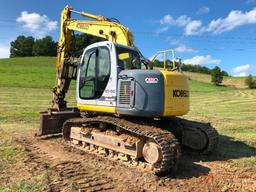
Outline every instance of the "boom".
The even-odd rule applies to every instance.
[[[102,16],[98,16],[91,14],[83,12],[79,12],[75,11],[70,7],[66,6],[63,10],[61,14],[60,35],[57,51],[56,68],[57,77],[56,80],[56,84],[53,90],[54,95],[53,102],[53,108],[61,109],[66,107],[65,95],[68,91],[71,80],[76,78],[76,66],[69,61],[69,54],[70,47],[72,40],[72,35],[73,31],[76,31],[87,34],[106,39],[106,40],[116,42],[116,43],[132,47],[134,47],[133,36],[131,32],[124,26],[112,19],[109,19]],[[84,17],[91,19],[92,20],[76,20],[71,18],[71,12],[77,13]]]

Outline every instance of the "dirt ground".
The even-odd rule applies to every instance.
[[[122,191],[126,192],[139,191],[180,191],[184,192],[189,191],[242,191],[256,191],[256,174],[250,169],[238,169],[233,162],[229,160],[216,160],[206,157],[199,157],[194,154],[186,152],[182,155],[181,161],[178,170],[161,177],[146,173],[119,163],[108,160],[105,158],[83,152],[80,153],[72,151],[63,145],[61,138],[41,139],[32,136],[20,138],[15,140],[21,147],[24,153],[20,161],[16,162],[11,170],[5,173],[5,183],[14,182],[20,180],[43,179],[45,184],[44,191],[54,192],[61,191]]]

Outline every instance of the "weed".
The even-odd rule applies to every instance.
[[[14,158],[18,153],[17,147],[9,146],[0,146],[0,161],[1,159],[4,160],[10,160]]]
[[[31,183],[23,181],[21,182],[20,182],[11,186],[10,190],[5,191],[8,192],[10,191],[11,192],[36,192],[41,191],[42,186],[40,184],[36,183]]]

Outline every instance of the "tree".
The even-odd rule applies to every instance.
[[[51,36],[47,36],[41,39],[37,39],[34,44],[33,49],[33,55],[36,56],[56,56],[57,52],[57,43],[53,41]]]
[[[224,70],[221,72],[223,76],[229,76],[229,74],[225,71]]]
[[[11,59],[13,57],[20,57],[33,56],[32,51],[34,43],[34,38],[30,36],[27,37],[23,36],[18,36],[15,40],[11,42],[10,55]]]
[[[256,80],[253,79],[252,75],[250,75],[245,79],[245,83],[248,87],[248,88],[252,89],[256,88]]]
[[[70,52],[71,56],[76,57],[80,57],[82,54],[84,49],[91,44],[101,41],[107,40],[102,38],[86,34],[75,34],[72,39],[71,47]]]
[[[216,86],[221,84],[223,80],[223,75],[221,70],[217,65],[216,67],[212,69],[211,74],[211,81],[215,86],[216,84]]]

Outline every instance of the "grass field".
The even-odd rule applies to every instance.
[[[244,81],[245,83],[245,77],[224,77],[223,79],[223,83],[221,83],[225,86],[227,86],[239,88],[244,88],[246,87]],[[206,74],[197,73],[189,72],[185,72],[186,75],[190,77],[191,80],[194,80],[207,83],[211,83],[211,76]]]
[[[210,122],[215,126],[220,134],[220,145],[215,155],[216,159],[230,159],[235,162],[238,166],[256,170],[256,112],[255,108],[256,104],[256,90],[251,90],[245,89],[243,85],[244,78],[225,77],[224,84],[230,86],[221,86],[217,87],[209,84],[211,78],[207,75],[187,73],[190,77],[191,103],[191,110],[185,117],[191,119]],[[55,79],[54,58],[48,57],[32,58],[0,59],[0,134],[0,172],[8,170],[13,162],[17,161],[17,159],[22,153],[17,146],[13,145],[12,141],[13,135],[16,136],[34,133],[37,129],[39,125],[38,120],[38,113],[50,106],[52,96],[51,89],[54,84]],[[3,189],[6,185],[1,182],[2,175],[0,173],[0,191],[37,191],[40,187],[37,183],[25,181],[8,186],[8,189]],[[68,95],[69,105],[75,106],[75,92],[73,87]]]

